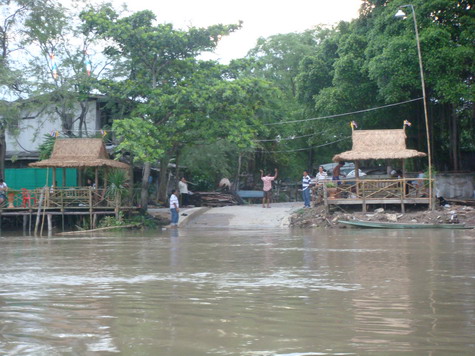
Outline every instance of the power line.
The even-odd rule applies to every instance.
[[[319,145],[305,148],[290,150],[269,151],[267,151],[265,152],[272,153],[277,153],[292,152],[305,151],[311,149],[327,146],[332,144],[346,140],[352,137],[353,136],[347,136],[343,138],[335,141],[334,141]]]
[[[311,134],[310,134],[299,136],[292,136],[285,138],[278,138],[270,139],[254,140],[254,142],[271,142],[275,141],[279,142],[281,141],[292,140],[307,137],[314,136],[315,134],[313,133]]]
[[[420,98],[412,99],[407,101],[396,103],[386,105],[357,111],[339,114],[324,116],[315,118],[311,118],[298,120],[286,121],[282,122],[272,123],[262,124],[265,126],[279,125],[286,124],[311,121],[340,117],[368,112],[395,106],[404,104],[424,99],[421,96]]]

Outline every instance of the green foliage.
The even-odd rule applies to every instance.
[[[106,227],[108,227],[123,226],[131,224],[125,220],[123,212],[119,212],[119,219],[114,216],[104,216],[100,221],[98,225],[99,228]]]
[[[221,140],[216,142],[206,144],[185,146],[180,155],[180,164],[186,167],[189,180],[198,185],[192,187],[197,190],[210,190],[215,189],[220,179],[224,177],[234,177],[237,173],[237,164],[239,152],[243,153],[245,150],[239,150],[237,145],[225,140]]]
[[[53,151],[54,145],[57,137],[46,134],[47,135],[44,135],[43,143],[40,144],[39,149],[39,156],[40,160],[44,160],[50,158]]]
[[[114,121],[112,129],[120,141],[117,147],[119,151],[132,153],[132,155],[134,162],[156,162],[161,158],[165,151],[167,142],[166,137],[161,133],[156,125],[150,121],[135,117],[136,118],[128,118]]]
[[[113,198],[118,197],[121,199],[127,195],[129,191],[126,186],[127,178],[127,174],[125,170],[121,169],[113,169],[108,173],[107,180],[108,178],[108,183],[106,192],[106,196]]]
[[[114,216],[104,216],[100,221],[98,226],[99,228],[106,227],[118,227],[130,225],[136,225],[142,228],[152,229],[156,228],[159,224],[155,219],[148,215],[136,215],[129,218],[125,218],[123,212],[119,212],[119,219]]]

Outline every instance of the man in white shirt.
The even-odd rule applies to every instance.
[[[182,205],[185,207],[189,205],[189,197],[191,193],[188,189],[188,183],[185,178],[186,177],[182,177],[178,184],[179,191],[180,195],[182,198]]]
[[[170,202],[171,222],[171,227],[174,228],[178,227],[179,213],[179,203],[176,191],[177,190],[173,189],[170,198]]]
[[[319,166],[319,171],[316,176],[317,182],[317,203],[320,203],[323,199],[323,186],[324,182],[328,179],[328,177],[326,170],[325,172],[323,166]]]
[[[310,208],[310,199],[311,195],[310,190],[311,177],[309,176],[307,171],[306,170],[303,172],[302,183],[302,194],[304,202],[304,208]]]

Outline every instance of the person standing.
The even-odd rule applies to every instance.
[[[272,197],[272,181],[273,181],[277,178],[278,174],[278,171],[276,167],[274,172],[275,172],[274,176],[269,175],[268,173],[265,177],[263,170],[260,170],[261,174],[261,179],[263,182],[263,192],[264,194],[262,202],[262,206],[264,209],[267,201],[267,208],[270,208],[270,204]]]
[[[333,169],[332,178],[332,180],[339,181],[340,179],[340,175],[343,175],[341,171],[341,166],[342,168],[345,164],[345,162],[341,161],[340,161],[337,166]]]
[[[310,189],[311,177],[309,176],[307,171],[306,170],[303,172],[302,183],[302,194],[304,202],[304,207],[306,208],[310,208]]]
[[[189,197],[191,192],[188,189],[188,183],[185,178],[186,177],[182,177],[178,184],[179,192],[182,197],[182,205],[185,207],[189,205]]]
[[[8,187],[6,183],[5,183],[3,179],[0,179],[0,204],[3,204],[6,200],[7,202],[7,195]]]
[[[325,182],[327,179],[327,172],[324,170],[323,166],[319,166],[319,171],[316,176],[317,182],[317,203],[320,203],[323,199],[323,186]]]
[[[176,228],[178,227],[179,213],[179,203],[176,191],[174,188],[171,193],[170,200],[170,201],[171,223],[172,224],[170,224],[172,228]]]

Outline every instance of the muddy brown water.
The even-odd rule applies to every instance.
[[[144,233],[120,233],[94,236],[37,238],[18,236],[0,237],[0,354],[4,355],[254,355],[258,356],[279,355],[293,356],[382,354],[437,355],[475,354],[475,231],[404,231],[343,229],[339,230],[201,230],[179,229]]]

